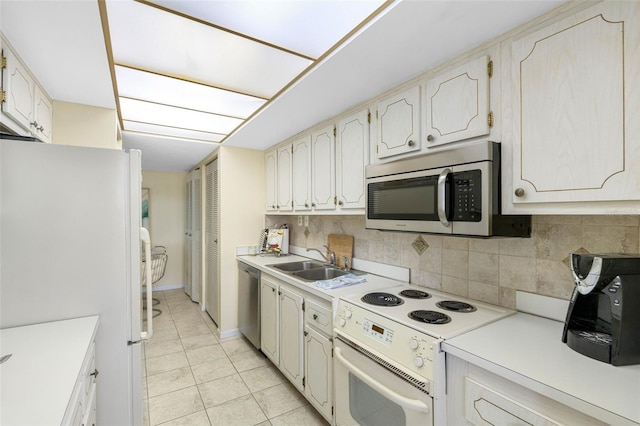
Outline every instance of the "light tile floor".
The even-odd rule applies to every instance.
[[[198,304],[192,302],[182,289],[154,293],[154,297],[161,301],[156,307],[164,312],[153,320],[154,334],[145,349],[143,388],[144,416],[145,425],[199,425],[294,425],[327,426],[326,422],[265,356],[241,336],[221,340],[217,338],[216,326],[206,313],[201,313]]]

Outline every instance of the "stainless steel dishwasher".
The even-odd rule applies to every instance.
[[[260,271],[242,262],[238,261],[238,318],[239,328],[243,335],[258,349],[260,349]]]

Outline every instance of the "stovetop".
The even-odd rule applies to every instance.
[[[371,292],[348,295],[340,298],[360,308],[380,315],[419,332],[438,338],[447,339],[513,314],[512,310],[470,299],[426,288],[410,285],[400,285]]]

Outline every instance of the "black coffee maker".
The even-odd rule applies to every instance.
[[[581,254],[571,253],[571,268],[576,286],[573,292],[566,317],[562,340],[572,349],[591,358],[618,366],[634,364],[640,364],[640,255],[620,254]]]

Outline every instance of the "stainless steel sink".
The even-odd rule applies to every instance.
[[[349,272],[340,270],[332,267],[324,267],[320,268],[296,271],[291,274],[306,281],[312,281],[325,280],[334,278],[348,274]]]
[[[321,263],[312,261],[298,261],[292,262],[287,263],[267,265],[276,269],[287,272],[298,271],[302,271],[321,268],[325,266]]]

